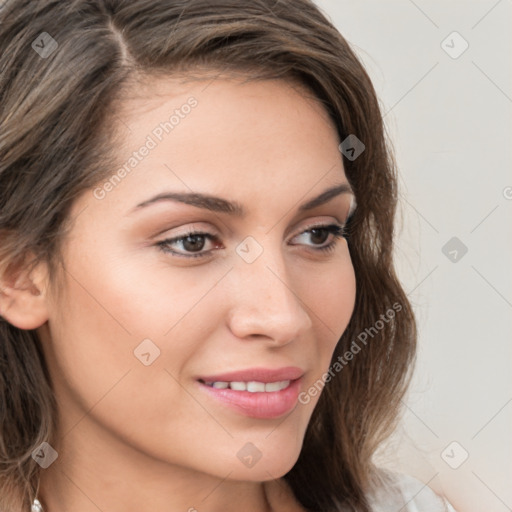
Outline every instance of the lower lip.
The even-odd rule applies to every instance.
[[[300,384],[301,378],[291,381],[289,386],[282,390],[274,392],[259,392],[237,391],[229,389],[217,389],[206,385],[200,382],[200,387],[211,396],[227,405],[242,414],[253,418],[264,419],[274,419],[284,415],[291,411],[295,406],[297,402],[300,389]]]

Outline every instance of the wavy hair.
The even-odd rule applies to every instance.
[[[349,247],[357,281],[356,304],[350,323],[336,346],[332,364],[349,350],[353,341],[377,323],[383,313],[397,303],[400,308],[347,366],[325,385],[307,429],[301,453],[294,467],[284,476],[301,505],[311,511],[370,511],[368,496],[379,472],[372,457],[377,449],[396,426],[401,400],[409,384],[416,351],[416,325],[412,309],[393,267],[394,220],[397,203],[397,172],[372,82],[352,48],[324,14],[311,0],[126,0],[6,0],[0,10],[0,277],[26,263],[27,254],[35,256],[31,263],[46,261],[55,284],[60,248],[67,232],[70,208],[79,195],[104,179],[115,165],[114,108],[130,84],[155,76],[191,76],[196,71],[242,75],[251,80],[280,79],[302,84],[322,103],[335,125],[341,141],[352,134],[365,143],[365,150],[355,161],[340,154],[358,206],[347,227]],[[5,512],[29,511],[38,487],[39,467],[30,455],[43,440],[51,443],[56,431],[57,406],[36,331],[19,330],[0,317],[0,509]],[[43,32],[49,34],[39,50],[33,46]]]

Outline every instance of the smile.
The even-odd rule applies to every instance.
[[[241,415],[256,419],[276,419],[289,413],[296,407],[301,388],[302,378],[271,382],[251,381],[204,381],[198,380],[199,388],[206,395],[206,399],[211,402],[211,406],[227,409]]]
[[[251,393],[264,392],[278,392],[288,387],[292,381],[289,380],[285,380],[281,381],[271,382],[263,383],[265,382],[251,381],[246,382],[240,381],[236,381],[228,382],[224,381],[204,382],[205,385],[218,389],[229,389],[237,391],[247,391]]]

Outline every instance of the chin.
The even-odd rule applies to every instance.
[[[237,468],[229,474],[229,479],[233,480],[259,482],[274,480],[282,477],[292,469],[298,457],[298,455],[291,460],[270,461],[266,463],[261,461],[251,468]],[[226,473],[222,476],[225,477]]]
[[[275,431],[266,440],[244,443],[241,448],[237,452],[237,456],[235,464],[230,464],[230,468],[226,467],[226,471],[223,476],[232,470],[229,478],[234,480],[253,481],[265,481],[280,478],[290,471],[298,460],[302,446],[302,439],[298,442],[290,442],[291,436],[278,435]]]

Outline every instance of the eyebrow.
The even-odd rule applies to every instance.
[[[241,204],[235,201],[229,201],[220,197],[199,193],[164,192],[157,195],[140,203],[128,213],[130,214],[157,203],[164,201],[174,201],[215,212],[229,214],[241,217],[246,216],[246,210]],[[302,204],[298,209],[300,211],[307,211],[324,204],[328,202],[335,197],[344,194],[354,195],[353,191],[349,184],[345,182],[327,189],[317,196]]]

